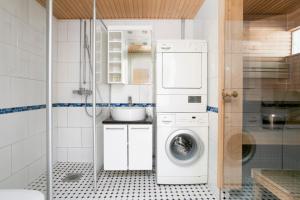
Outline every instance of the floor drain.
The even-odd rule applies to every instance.
[[[66,176],[61,180],[64,182],[79,182],[83,175],[79,173],[68,173],[70,174],[66,174]]]

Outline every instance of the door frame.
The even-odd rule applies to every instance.
[[[227,38],[228,35],[226,35],[227,31],[226,29],[228,21],[236,20],[239,19],[243,20],[240,15],[240,9],[243,9],[243,5],[243,0],[238,0],[242,2],[242,3],[235,3],[238,1],[232,0],[219,0],[219,6],[218,10],[219,16],[219,22],[218,26],[219,30],[218,39],[219,46],[218,79],[218,150],[217,173],[217,185],[219,189],[224,189],[224,177],[225,173],[224,169],[225,165],[225,102],[223,99],[223,93],[226,89],[225,84],[225,71],[226,65],[225,67],[226,51],[226,43],[228,43]],[[239,188],[240,184],[233,183],[232,185],[238,186]]]
[[[225,120],[224,113],[224,103],[222,95],[225,85],[224,80],[225,76],[224,72],[225,68],[225,16],[226,0],[219,0],[219,25],[218,23],[219,30],[218,37],[219,49],[218,76],[218,157],[217,166],[217,185],[219,189],[223,188],[224,183],[223,179],[224,179],[224,145],[224,118]]]

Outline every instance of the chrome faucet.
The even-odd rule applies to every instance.
[[[131,106],[132,106],[133,103],[132,98],[131,96],[128,96],[128,105]]]

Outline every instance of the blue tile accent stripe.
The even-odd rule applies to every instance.
[[[217,107],[207,106],[207,111],[210,112],[218,113],[218,108]]]
[[[88,107],[92,107],[92,103],[60,103],[56,103],[52,105],[55,107],[83,107],[87,106]],[[97,103],[96,106],[99,107],[129,107],[129,103]],[[130,105],[130,106],[135,107],[155,107],[155,104],[153,103],[137,103]]]
[[[18,107],[6,108],[0,109],[0,115],[2,114],[6,114],[20,112],[35,110],[41,109],[45,109],[46,107],[46,105],[44,104],[40,105],[36,105],[26,106]]]
[[[18,107],[6,108],[0,108],[0,115],[12,113],[30,111],[32,110],[45,109],[46,107],[45,103],[40,105],[22,106]],[[55,103],[54,102],[53,107],[83,107],[87,106],[88,107],[92,107],[92,105],[91,103],[85,104],[87,103]],[[96,106],[99,107],[127,107],[130,105],[127,103],[97,103]],[[138,104],[133,104],[130,106],[137,107],[155,107],[155,104],[153,103],[136,103]]]
[[[0,115],[12,113],[30,111],[32,110],[45,109],[46,107],[45,103],[40,105],[36,105],[26,106],[7,108],[0,108]],[[53,107],[83,107],[87,106],[88,107],[92,107],[92,105],[91,103],[85,104],[87,103],[55,103],[54,102]],[[129,107],[129,104],[127,103],[97,103],[96,106],[99,107]],[[133,104],[130,106],[137,107],[154,107],[156,106],[155,103],[135,103],[137,104]],[[217,107],[207,106],[207,111],[210,112],[218,113],[218,109]]]

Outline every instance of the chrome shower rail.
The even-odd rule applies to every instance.
[[[46,57],[47,77],[47,81],[46,85],[47,89],[46,106],[46,121],[47,143],[47,198],[48,200],[52,200],[52,190],[53,182],[52,153],[52,135],[53,131],[52,128],[53,124],[52,119],[52,110],[53,112],[52,105],[52,69],[53,65],[52,60],[52,44],[53,36],[52,38],[53,26],[52,20],[53,14],[53,0],[47,0],[47,6],[46,10],[47,14],[46,20],[47,25],[46,38],[47,38],[46,43]]]
[[[93,75],[92,80],[93,100],[92,101],[93,113],[92,111],[93,117],[93,152],[94,172],[94,190],[96,193],[97,185],[97,174],[96,163],[97,158],[96,151],[96,109],[96,43],[96,0],[93,0],[93,20],[92,39],[92,66],[93,70],[92,75]]]

